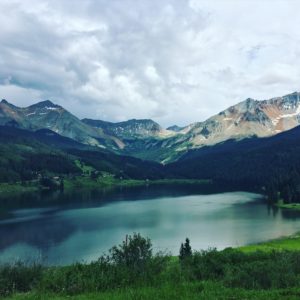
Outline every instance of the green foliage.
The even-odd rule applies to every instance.
[[[43,276],[38,285],[38,289],[43,291],[43,293],[56,293],[68,295],[73,295],[85,292],[102,291],[119,288],[124,288],[128,286],[137,286],[145,284],[157,284],[159,278],[165,270],[170,256],[160,254],[152,255],[152,243],[148,238],[144,238],[139,234],[133,234],[132,236],[128,236],[122,244],[114,247],[109,251],[109,255],[103,255],[96,261],[89,264],[77,263],[71,266],[46,268],[44,271]]]
[[[76,166],[81,169],[82,173],[86,175],[91,175],[92,172],[96,170],[92,167],[87,165],[83,162],[77,159],[75,161]]]
[[[96,175],[101,172],[107,172],[114,175],[118,179],[129,179],[144,180],[163,179],[166,177],[170,177],[166,172],[163,166],[158,163],[146,161],[131,157],[118,155],[96,147],[91,147],[85,146],[74,141],[55,134],[47,135],[14,128],[0,126],[0,182],[11,182],[26,181],[36,179],[39,173],[49,176],[56,175],[70,175],[75,176],[80,175],[87,176],[91,176],[95,179]]]
[[[64,188],[63,178],[54,179],[52,178],[46,177],[42,177],[39,181],[39,183],[42,187],[54,190],[58,189],[63,190]]]
[[[182,254],[185,253],[184,259],[176,259],[160,253],[153,255],[151,241],[137,233],[127,237],[123,243],[112,248],[108,255],[101,256],[98,260],[88,264],[78,263],[63,267],[42,267],[37,265],[29,266],[22,264],[0,267],[0,296],[6,296],[18,292],[22,293],[31,291],[27,299],[39,299],[39,295],[43,295],[44,299],[48,299],[45,295],[49,295],[49,299],[62,298],[69,296],[85,295],[77,299],[99,299],[109,299],[113,297],[121,299],[135,295],[141,299],[150,299],[158,295],[158,299],[173,299],[180,294],[184,297],[211,299],[223,299],[224,294],[233,296],[237,299],[252,295],[261,299],[271,296],[275,299],[283,298],[287,295],[297,295],[297,290],[292,290],[299,288],[300,272],[300,252],[294,251],[274,251],[266,252],[258,251],[246,253],[237,249],[228,248],[222,251],[211,249],[204,251],[191,251],[190,243],[188,238],[182,246]],[[155,294],[159,290],[164,290],[162,294]],[[16,297],[16,299],[26,299],[23,293],[21,298]],[[31,298],[35,293],[37,298]],[[136,295],[134,291],[139,291]],[[219,292],[215,290],[216,286]],[[91,293],[89,297],[87,293]]]
[[[264,192],[270,201],[276,202],[281,198],[286,203],[300,202],[300,142],[299,138],[300,130],[300,126],[291,130],[269,138],[250,138],[239,141],[231,140],[212,146],[208,146],[198,149],[189,151],[177,162],[167,165],[168,172],[172,174],[176,177],[193,178],[209,178],[221,186],[228,186]]]
[[[300,275],[300,269],[299,265],[300,259],[300,252],[289,252],[285,251],[279,252],[268,252],[270,253],[260,252],[245,253],[230,248],[220,252],[214,249],[206,251],[195,252],[189,265],[189,273],[190,279],[197,280],[208,280],[221,281],[225,286],[233,288],[258,289],[287,288],[298,286]]]
[[[162,179],[166,177],[170,177],[163,166],[157,163],[148,161],[141,160],[133,157],[117,155],[106,151],[101,151],[97,149],[91,150],[87,150],[69,149],[68,153],[80,159],[82,165],[89,166],[95,170],[103,172],[107,172],[115,175],[119,179],[141,179],[145,180]]]
[[[179,259],[182,261],[183,261],[191,257],[192,255],[192,249],[190,245],[190,241],[187,237],[184,244],[183,242],[180,247],[179,255]]]
[[[110,253],[113,264],[114,263],[117,265],[123,265],[132,269],[139,272],[143,271],[147,263],[152,257],[152,244],[149,238],[143,238],[140,234],[134,233],[133,236],[126,236],[126,238],[121,245],[111,248]]]
[[[300,288],[291,289],[253,290],[249,290],[238,288],[228,288],[218,282],[210,282],[181,282],[171,284],[168,282],[162,282],[159,288],[152,286],[147,286],[129,287],[122,289],[117,289],[101,292],[90,292],[72,296],[57,295],[52,293],[42,294],[38,293],[20,294],[15,295],[9,300],[63,300],[67,299],[78,300],[162,300],[172,300],[176,299],[183,300],[197,300],[201,299],[210,300],[241,300],[239,299],[248,300],[299,300]]]
[[[15,292],[26,292],[32,290],[41,279],[42,275],[42,267],[39,265],[34,265],[28,266],[23,263],[19,262],[12,265],[4,265],[0,266],[0,296],[7,296]]]

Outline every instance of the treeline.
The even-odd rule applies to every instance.
[[[286,203],[300,203],[300,174],[299,170],[294,167],[287,172],[282,173],[277,175],[270,178],[270,182],[266,185],[265,192],[269,200],[276,202],[282,199]]]
[[[19,182],[31,180],[36,179],[38,175],[59,174],[59,175],[66,174],[80,174],[80,170],[68,156],[63,154],[53,153],[38,153],[22,151],[19,153],[15,152],[18,145],[9,145],[4,148],[0,146],[0,182]],[[3,150],[5,152],[3,155]]]
[[[158,163],[139,159],[127,156],[120,156],[105,150],[85,146],[67,138],[46,130],[35,133],[20,129],[0,127],[0,182],[8,182],[23,181],[34,179],[37,173],[60,175],[79,175],[83,172],[76,165],[75,160],[79,160],[86,165],[91,167],[100,172],[107,172],[121,179],[134,179],[151,180],[168,178],[189,179],[208,179],[222,187],[229,187],[252,190],[265,193],[272,202],[282,199],[287,203],[294,202],[300,202],[300,127],[269,138],[250,138],[239,141],[231,140],[212,146],[208,146],[195,150],[189,151],[176,162],[164,166]]]
[[[36,264],[31,266],[20,263],[0,266],[0,296],[8,296],[15,293],[34,292],[37,300],[38,295],[60,295],[66,297],[86,293],[103,293],[110,291],[121,291],[127,289],[135,290],[141,288],[146,288],[148,293],[152,288],[156,291],[167,286],[168,292],[163,299],[171,299],[172,290],[176,290],[177,295],[185,294],[187,289],[193,291],[193,297],[208,299],[217,299],[215,298],[207,298],[208,294],[204,287],[216,284],[222,289],[227,288],[239,288],[233,299],[245,299],[243,290],[261,290],[290,289],[281,291],[293,295],[293,288],[298,287],[300,272],[299,262],[300,258],[300,252],[262,252],[244,253],[239,250],[230,248],[220,251],[213,249],[202,251],[192,251],[189,240],[180,246],[180,254],[178,259],[162,252],[153,253],[151,240],[138,234],[126,237],[121,245],[112,247],[107,255],[103,255],[97,260],[88,264],[78,263],[64,267],[48,267]]]
[[[276,201],[280,198],[287,202],[300,202],[300,126],[290,131],[282,133],[270,138],[252,138],[239,141],[230,140],[214,146],[206,147],[186,153],[179,161],[169,165],[168,168],[175,176],[189,178],[206,178],[213,179],[217,184],[251,189],[266,193],[270,200]]]
[[[158,179],[162,179],[171,177],[171,175],[167,173],[165,169],[161,164],[154,162],[145,160],[141,160],[133,157],[117,155],[109,152],[105,152],[97,151],[72,149],[67,152],[74,156],[80,158],[81,161],[99,171],[104,171],[113,174],[118,178],[127,179],[140,179],[144,180],[147,179],[151,180]]]
[[[116,176],[116,178],[129,179],[162,179],[168,177],[162,165],[154,162],[146,161],[131,157],[118,155],[95,147],[91,147],[80,144],[70,139],[57,134],[48,130],[41,130],[37,132],[32,132],[15,128],[0,126],[0,182],[18,182],[36,179],[39,174],[43,176],[64,175],[76,176],[82,173],[81,169],[76,165],[75,161],[78,160],[100,172],[107,172]]]
[[[11,182],[24,181],[36,179],[38,175],[58,174],[58,175],[74,173],[80,173],[80,171],[73,161],[72,157],[59,148],[50,146],[40,141],[39,137],[48,138],[52,144],[53,137],[44,136],[40,133],[35,133],[15,128],[0,126],[0,182]]]

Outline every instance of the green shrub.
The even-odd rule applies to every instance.
[[[35,289],[38,293],[47,294],[75,295],[84,293],[103,292],[119,289],[145,287],[158,288],[164,284],[174,288],[179,285],[194,284],[200,287],[202,282],[217,282],[221,285],[231,288],[240,288],[254,290],[262,289],[266,290],[298,287],[300,282],[300,252],[287,252],[281,251],[244,253],[238,250],[229,248],[222,251],[211,249],[204,251],[192,252],[182,260],[177,260],[163,253],[153,254],[151,241],[137,234],[127,237],[121,245],[113,247],[107,255],[103,255],[98,260],[88,264],[78,263],[63,267],[42,267],[38,265],[27,265],[19,263],[9,266],[7,265],[0,267],[0,296],[6,296],[15,292],[26,292]]]
[[[260,289],[283,288],[296,287],[299,283],[300,276],[299,267],[295,263],[295,259],[297,262],[300,258],[300,254],[291,252],[275,252],[267,254],[268,256],[262,253],[255,253],[252,255],[248,255],[251,260],[245,261],[241,261],[239,265],[227,266],[224,281],[225,285],[232,287],[240,287],[250,289]]]
[[[160,253],[153,255],[151,241],[142,237],[137,233],[132,236],[128,236],[121,245],[113,247],[110,251],[110,255],[103,255],[98,260],[88,264],[83,264],[79,263],[66,267],[55,267],[46,269],[40,284],[39,289],[45,292],[51,292],[69,295],[73,295],[85,292],[99,291],[103,291],[131,286],[155,284],[159,282],[159,277],[166,268],[169,257]]]
[[[18,262],[12,265],[6,265],[0,266],[0,296],[7,296],[14,292],[25,292],[29,291],[35,287],[40,280],[42,275],[42,267],[39,265],[26,265],[20,262]]]

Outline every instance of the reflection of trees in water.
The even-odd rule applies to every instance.
[[[71,235],[77,228],[68,222],[61,220],[49,218],[47,221],[43,220],[43,219],[17,223],[13,224],[7,224],[1,225],[0,230],[0,249],[2,250],[17,243],[25,243],[38,248],[41,250],[46,250],[50,248],[53,244],[57,244],[62,242]]]
[[[20,209],[42,207],[65,206],[77,204],[80,206],[83,204],[87,205],[90,203],[101,203],[104,198],[105,198],[106,190],[91,191],[85,190],[77,190],[73,192],[50,191],[46,191],[33,193],[27,193],[19,195],[14,196],[13,199],[4,197],[0,198],[0,211],[7,211],[11,210]]]
[[[113,201],[140,200],[151,199],[168,196],[180,196],[196,194],[214,194],[220,192],[234,191],[234,189],[227,189],[222,186],[210,184],[198,185],[189,184],[185,185],[179,184],[181,185],[153,185],[149,186],[127,187],[104,188],[93,190],[81,190],[61,192],[62,191],[47,191],[17,195],[12,198],[10,197],[6,198],[2,197],[0,199],[0,211],[7,211],[16,209],[42,207],[61,206],[73,207],[76,205],[79,207],[93,207]]]
[[[80,213],[75,220],[71,221],[70,219],[57,216],[58,213],[71,208],[88,208],[99,207],[113,201],[122,201],[151,200],[156,198],[200,194],[215,194],[217,191],[224,192],[223,188],[219,187],[219,191],[214,185],[203,185],[199,186],[187,185],[186,186],[180,185],[176,186],[172,185],[146,186],[130,188],[107,189],[69,192],[63,192],[57,191],[49,193],[40,193],[23,195],[14,199],[8,199],[5,201],[1,201],[1,207],[5,207],[9,210],[28,208],[45,208],[49,207],[52,209],[44,209],[39,217],[33,220],[24,221],[11,218],[11,224],[0,223],[0,250],[3,251],[4,249],[17,243],[24,243],[36,247],[42,251],[47,251],[52,245],[61,243],[72,236],[77,231],[89,231],[105,229],[120,228],[124,226],[122,211],[114,212],[114,219],[109,214],[99,217],[95,216],[93,212]],[[154,227],[161,218],[159,212],[154,210],[150,212],[139,221],[139,226],[146,228]],[[136,221],[133,215],[129,213],[126,225],[129,233],[136,226]],[[240,215],[239,205],[236,205],[230,213]],[[258,214],[249,209],[249,214]]]
[[[291,209],[280,209],[281,213],[284,219],[285,218],[286,218],[294,220],[299,220],[300,215],[300,211],[295,210]]]
[[[267,203],[267,207],[268,215],[273,215],[271,216],[276,217],[280,211],[278,207],[270,203]]]
[[[299,220],[300,216],[300,211],[289,209],[280,208],[277,206],[270,203],[267,204],[268,215],[272,215],[271,214],[275,217],[279,214],[280,214],[282,218],[287,219],[295,220]]]

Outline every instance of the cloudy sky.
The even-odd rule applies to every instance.
[[[279,96],[300,90],[300,1],[296,0],[189,0],[35,0],[0,0],[0,96],[19,106],[25,106],[46,98],[63,106],[78,116],[114,121],[119,121],[131,118],[151,118],[166,126],[174,124],[182,125],[203,120],[233,104],[248,98],[263,99]]]

